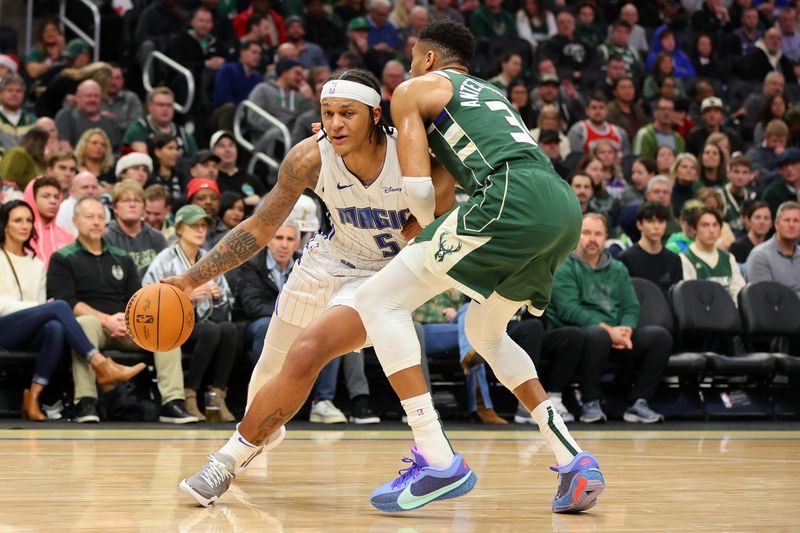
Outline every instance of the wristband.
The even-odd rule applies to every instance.
[[[435,190],[430,176],[418,177],[412,177],[402,176],[403,188],[403,194],[409,209],[416,219],[420,226],[424,228],[434,220],[434,213],[436,198]]]

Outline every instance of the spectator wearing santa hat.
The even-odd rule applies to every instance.
[[[153,170],[153,162],[149,155],[138,152],[132,152],[120,158],[117,162],[115,168],[115,175],[118,181],[133,180],[144,188]]]
[[[0,79],[4,78],[10,74],[18,74],[18,65],[19,61],[15,56],[8,54],[0,54]]]

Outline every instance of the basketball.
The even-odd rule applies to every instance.
[[[194,326],[195,312],[191,302],[186,294],[172,285],[157,283],[142,288],[133,295],[126,306],[125,318],[128,335],[139,347],[152,352],[165,352],[180,346],[187,340]]]

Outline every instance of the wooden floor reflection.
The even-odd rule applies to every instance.
[[[385,515],[371,508],[367,497],[376,486],[392,477],[410,444],[407,433],[390,431],[290,431],[288,440],[270,454],[268,467],[237,479],[229,493],[212,509],[200,509],[175,487],[182,477],[200,468],[207,454],[222,445],[228,432],[215,431],[115,430],[0,430],[0,450],[5,463],[0,472],[0,531],[177,531],[181,532],[312,531],[424,532],[545,531],[572,532],[619,531],[800,531],[796,486],[800,469],[800,432],[659,432],[595,431],[576,434],[584,447],[598,455],[608,486],[594,510],[581,516],[554,515],[549,511],[556,475],[547,469],[553,458],[534,431],[504,432],[479,431],[450,433],[451,440],[477,473],[479,481],[471,495],[400,515]]]

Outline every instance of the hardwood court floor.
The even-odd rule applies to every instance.
[[[797,502],[797,481],[800,474],[800,431],[578,431],[576,437],[598,456],[608,484],[595,509],[581,516],[552,515],[549,502],[555,487],[555,474],[547,470],[553,459],[535,431],[453,431],[448,434],[480,478],[472,494],[401,515],[383,515],[368,504],[369,493],[402,466],[399,459],[408,452],[410,434],[404,431],[291,431],[286,441],[270,454],[268,469],[242,476],[214,509],[201,509],[175,487],[181,478],[203,465],[207,454],[221,446],[229,431],[193,430],[0,430],[0,453],[4,463],[0,473],[0,528],[1,532],[36,531],[135,531],[224,532],[357,531],[402,533],[512,531],[602,532],[609,531],[800,531],[800,513]]]

